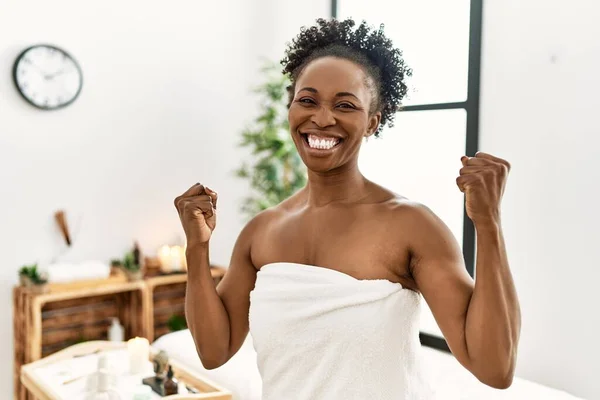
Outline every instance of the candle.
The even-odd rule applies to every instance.
[[[171,272],[172,268],[171,257],[171,250],[170,246],[166,245],[164,245],[159,249],[158,256],[160,262],[161,272],[166,273],[167,273]]]
[[[167,274],[173,272],[185,271],[187,268],[186,252],[184,247],[176,245],[177,246],[171,246],[165,245],[160,248],[158,254],[159,262],[160,260],[161,272],[162,272]]]
[[[178,246],[172,246],[171,249],[171,266],[173,271],[180,271],[182,268],[181,256],[180,247]]]
[[[129,358],[130,366],[130,373],[135,375],[141,373],[145,371],[149,362],[149,344],[148,340],[144,338],[138,337],[131,339],[127,342],[127,346]]]

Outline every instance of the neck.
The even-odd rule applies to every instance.
[[[321,172],[308,171],[308,183],[306,187],[307,195],[307,202],[309,206],[321,207],[332,203],[345,204],[357,202],[367,196],[367,181],[361,173],[358,168],[357,162],[335,170],[323,173]]]

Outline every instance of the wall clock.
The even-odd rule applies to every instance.
[[[17,89],[23,98],[32,105],[40,109],[51,110],[64,107],[72,103],[78,96],[81,90],[83,82],[82,71],[76,60],[65,51],[57,47],[49,45],[36,45],[27,48],[18,55],[13,67],[13,79]]]

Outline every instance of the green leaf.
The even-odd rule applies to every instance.
[[[173,314],[169,319],[167,323],[168,328],[172,332],[179,331],[183,330],[187,328],[187,323],[185,317],[181,315]]]
[[[266,80],[252,91],[259,96],[259,103],[263,106],[252,125],[241,132],[240,146],[248,148],[251,155],[251,159],[243,162],[241,167],[235,171],[239,178],[249,180],[253,194],[241,203],[241,211],[250,218],[259,212],[276,205],[290,196],[306,184],[306,170],[297,152],[289,131],[289,124],[287,118],[287,88],[290,83],[289,77],[282,75],[280,65],[272,62],[266,62],[261,69]]]

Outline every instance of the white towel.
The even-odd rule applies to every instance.
[[[421,359],[421,347],[418,335],[421,295],[388,280],[360,280],[339,271],[310,265],[290,263],[274,263],[264,266],[258,273],[255,287],[250,296],[250,329],[257,354],[257,360],[263,383],[263,400],[321,400],[429,400],[435,398],[423,374]]]
[[[99,279],[104,279],[110,277],[110,265],[107,264],[100,261],[87,261],[76,264],[66,263],[57,263],[49,265],[45,269],[48,277],[48,281],[52,283],[62,283],[75,281]]]

